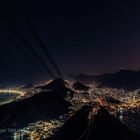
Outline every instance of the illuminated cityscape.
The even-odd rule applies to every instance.
[[[138,128],[137,123],[140,123],[139,120],[140,113],[139,115],[140,107],[140,100],[139,89],[132,92],[133,91],[127,91],[122,89],[110,88],[108,87],[98,88],[98,84],[94,83],[89,85],[86,85],[90,87],[88,91],[87,90],[85,95],[85,91],[81,90],[75,90],[72,85],[74,84],[74,80],[73,82],[67,80],[68,84],[66,85],[75,93],[71,94],[69,91],[66,96],[65,99],[66,100],[72,104],[73,105],[69,108],[69,112],[58,118],[58,120],[49,120],[43,121],[41,120],[33,123],[29,123],[28,126],[25,127],[14,132],[13,137],[14,140],[24,139],[28,139],[32,140],[37,139],[47,139],[47,138],[52,136],[62,127],[66,120],[73,116],[77,111],[81,109],[82,106],[88,105],[92,105],[93,107],[93,114],[96,115],[101,106],[105,107],[110,113],[112,115],[117,118],[127,126],[132,129],[138,133],[140,133]],[[1,93],[6,93],[8,92],[12,94],[17,93],[19,93],[21,96],[18,97],[18,100],[23,100],[27,98],[31,98],[33,95],[38,94],[40,93],[40,89],[36,90],[36,88],[30,88],[28,89],[24,89],[26,91],[21,92],[22,91],[10,90],[0,90]]]

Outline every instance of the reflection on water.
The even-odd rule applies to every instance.
[[[9,93],[1,93],[0,96],[0,101],[2,101],[10,98],[14,96],[13,95]]]
[[[19,95],[18,94],[4,93],[0,93],[0,105],[2,105],[10,102],[14,100],[15,99],[17,99],[15,98]]]

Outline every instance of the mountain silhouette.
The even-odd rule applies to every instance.
[[[90,112],[92,108],[88,106],[85,106],[80,110],[66,122],[54,136],[48,140],[100,140],[104,139],[111,140],[121,140],[119,139],[126,140],[139,140],[140,138],[139,136],[135,134],[132,130],[128,129],[126,126],[113,116],[109,114],[109,112],[102,107],[101,108],[98,112],[98,114],[94,116],[95,117],[90,120],[88,117]]]
[[[102,86],[106,86],[116,88],[122,88],[128,90],[134,90],[140,88],[140,71],[125,70],[121,70],[115,73],[107,73],[100,75],[88,75],[82,74],[75,76],[73,74],[73,78],[78,81],[85,83],[89,83],[87,84],[94,82],[100,83],[101,88]]]
[[[39,120],[46,120],[58,118],[60,116],[68,112],[68,108],[71,104],[56,94],[59,94],[56,92],[43,92],[38,94],[37,94],[32,97],[17,102],[13,102],[2,106],[0,106],[0,113],[1,111],[0,120],[1,120],[0,124],[0,128],[5,128],[18,127],[16,128],[22,127],[28,124],[29,123],[35,122]]]
[[[56,94],[64,98],[67,94],[69,92],[74,92],[72,91],[68,88],[66,86],[69,84],[64,81],[65,80],[60,79],[56,79],[54,80],[48,84],[47,85],[39,86],[35,87],[35,88],[45,90],[55,91],[58,93]]]
[[[76,90],[88,91],[90,88],[91,87],[87,86],[80,82],[77,82],[73,84],[73,88]]]

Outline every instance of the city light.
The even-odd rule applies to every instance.
[[[22,96],[26,95],[25,94],[25,93],[17,90],[13,90],[9,89],[11,90],[7,89],[2,90],[4,89],[0,89],[0,93],[4,94],[5,93],[16,94],[20,94]]]

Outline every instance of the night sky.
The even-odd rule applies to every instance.
[[[60,1],[56,3],[48,3],[47,0],[21,0],[21,3],[26,15],[30,18],[30,21],[40,37],[42,41],[48,49],[50,53],[65,76],[71,73],[76,74],[80,73],[91,74],[98,74],[106,72],[113,72],[118,70],[122,65],[127,69],[132,69],[136,70],[140,69],[140,65],[139,61],[140,57],[139,53],[140,53],[140,5],[132,1],[115,0],[109,1],[101,0],[93,1],[93,3],[85,3],[86,1],[82,3],[61,3]],[[16,34],[6,23],[1,17],[0,19],[0,86],[12,86],[21,83],[25,83],[35,81],[39,81],[45,79],[25,56],[24,54],[17,50],[15,46],[20,46],[24,47],[23,43]],[[27,40],[31,43],[38,52],[40,51],[38,43],[32,36],[23,20],[19,16],[14,6],[14,2],[9,0],[1,0],[0,3],[1,15],[3,18],[3,11],[7,12],[11,20],[22,33]],[[41,57],[49,64],[42,54],[40,53]]]

